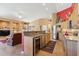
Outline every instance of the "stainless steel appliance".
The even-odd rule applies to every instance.
[[[33,40],[33,56],[37,54],[39,52],[40,48],[40,36],[36,36],[38,37],[34,37]]]

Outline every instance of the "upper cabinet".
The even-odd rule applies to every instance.
[[[5,19],[3,20],[1,17],[0,19],[0,29],[3,30],[12,30],[13,32],[17,32],[26,31],[29,23],[20,21],[13,20],[9,20]]]

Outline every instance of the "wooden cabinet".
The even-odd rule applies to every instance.
[[[14,46],[20,44],[21,44],[22,38],[22,34],[20,33],[16,33],[12,35],[14,36],[13,37],[8,39],[7,42],[8,45]]]
[[[45,45],[45,35],[42,35],[41,37],[40,44],[40,48],[44,47]]]
[[[22,34],[20,33],[16,33],[17,34],[14,34],[12,39],[12,41],[13,39],[12,46],[16,45],[21,44],[22,38]]]
[[[46,36],[46,45],[50,40],[50,33],[47,33]]]
[[[41,35],[40,44],[41,42],[40,47],[41,48],[43,48],[50,40],[50,35],[48,33],[44,33],[46,34]]]

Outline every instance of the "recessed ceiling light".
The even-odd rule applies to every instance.
[[[41,4],[44,6],[47,4],[45,3]]]
[[[22,18],[21,14],[20,16],[19,14],[18,18]]]

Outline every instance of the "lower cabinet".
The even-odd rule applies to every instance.
[[[40,43],[40,48],[43,48],[50,40],[50,35],[48,34],[44,34],[41,36]]]
[[[63,42],[64,43],[64,47],[65,55],[68,56],[77,56],[77,44],[78,42],[74,40],[70,40],[65,38]]]
[[[40,41],[40,48],[41,48],[45,46],[45,37],[46,36],[42,35]]]
[[[66,51],[66,55],[71,56],[77,56],[77,41],[67,40],[66,46],[67,44],[66,48],[67,50]]]
[[[23,43],[21,42],[22,40],[22,33],[17,33],[13,34],[13,37],[11,37],[7,40],[7,44],[11,46],[13,46]]]

